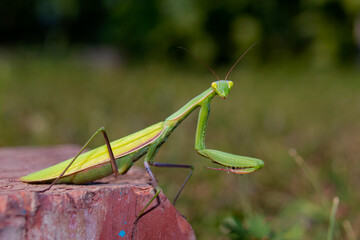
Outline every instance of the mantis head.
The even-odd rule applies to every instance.
[[[227,98],[229,93],[233,86],[233,82],[229,80],[218,80],[220,81],[213,82],[211,85],[211,86],[218,95],[224,99],[226,99]]]

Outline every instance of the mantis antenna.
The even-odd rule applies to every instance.
[[[220,79],[216,73],[207,65],[197,56],[189,50],[183,47],[179,46],[177,47],[188,52],[189,53],[202,64],[213,73],[213,76],[214,74],[219,81],[220,81]]]
[[[240,57],[231,68],[227,74],[225,78],[226,81],[227,79],[227,78],[230,73],[240,60],[246,55],[249,50],[257,44],[260,42],[256,42],[252,44]]]

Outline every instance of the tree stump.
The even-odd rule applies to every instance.
[[[150,179],[145,170],[134,167],[125,175],[108,177],[88,184],[80,185],[72,185],[60,184],[56,185],[50,190],[43,193],[35,192],[44,189],[47,185],[38,185],[22,183],[17,178],[52,165],[72,157],[79,151],[80,147],[71,145],[50,147],[28,147],[0,148],[0,239],[97,239],[157,239],[195,239],[194,233],[190,225],[163,194],[149,206],[148,211],[135,223],[137,215],[147,203],[155,193]]]

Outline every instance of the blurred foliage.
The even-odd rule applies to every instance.
[[[237,216],[233,215],[224,219],[221,226],[223,232],[227,234],[230,239],[251,239],[255,240],[266,239],[281,240],[325,239],[326,233],[326,227],[328,231],[326,239],[332,240],[334,235],[336,235],[335,239],[356,239],[350,237],[354,230],[350,223],[350,229],[346,233],[344,224],[344,234],[341,238],[339,233],[340,225],[336,221],[337,208],[339,200],[338,197],[334,197],[331,216],[329,217],[330,213],[331,201],[322,193],[321,189],[315,188],[316,192],[317,198],[313,199],[306,199],[298,198],[290,201],[277,213],[276,217],[268,221],[265,215],[254,212],[244,211],[247,216]],[[313,181],[313,171],[305,162],[298,165],[305,173],[303,177],[307,178],[310,183]],[[302,157],[296,154],[295,161],[297,157]],[[296,150],[292,149],[290,152]]]
[[[160,58],[172,56],[176,59],[180,58],[175,47],[181,45],[190,49],[209,62],[221,63],[231,61],[254,42],[261,42],[256,51],[252,54],[257,61],[270,61],[276,59],[290,57],[311,59],[315,65],[324,66],[353,61],[359,54],[360,30],[356,30],[360,23],[360,0],[297,0],[291,1],[283,0],[243,1],[225,0],[221,1],[209,0],[160,0],[156,1],[134,0],[97,0],[93,1],[77,0],[48,0],[20,1],[0,0],[0,45],[43,45],[63,51],[73,46],[89,45],[112,46],[129,59]],[[356,48],[356,39],[359,40]]]
[[[228,231],[228,236],[229,234],[230,239],[238,240],[245,239],[243,240],[250,239],[263,239],[267,238],[268,239],[271,235],[271,231],[270,224],[266,221],[264,216],[256,215],[252,215],[254,216],[250,216],[242,221],[234,217],[229,217],[224,220],[222,224],[223,224],[224,231]]]

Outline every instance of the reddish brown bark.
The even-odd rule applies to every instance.
[[[157,200],[149,207],[153,209],[147,212],[134,226],[136,216],[154,194],[153,188],[150,184],[150,179],[144,170],[134,167],[125,175],[117,177],[111,176],[87,185],[68,185],[62,184],[56,185],[50,190],[44,193],[35,192],[42,189],[48,185],[33,185],[19,182],[17,178],[74,156],[79,150],[79,146],[60,146],[45,148],[38,147],[34,148],[21,147],[15,148],[0,148],[0,239],[130,239],[133,232],[135,239],[195,239],[194,233],[190,225],[172,205],[163,193],[159,195],[160,204]]]

